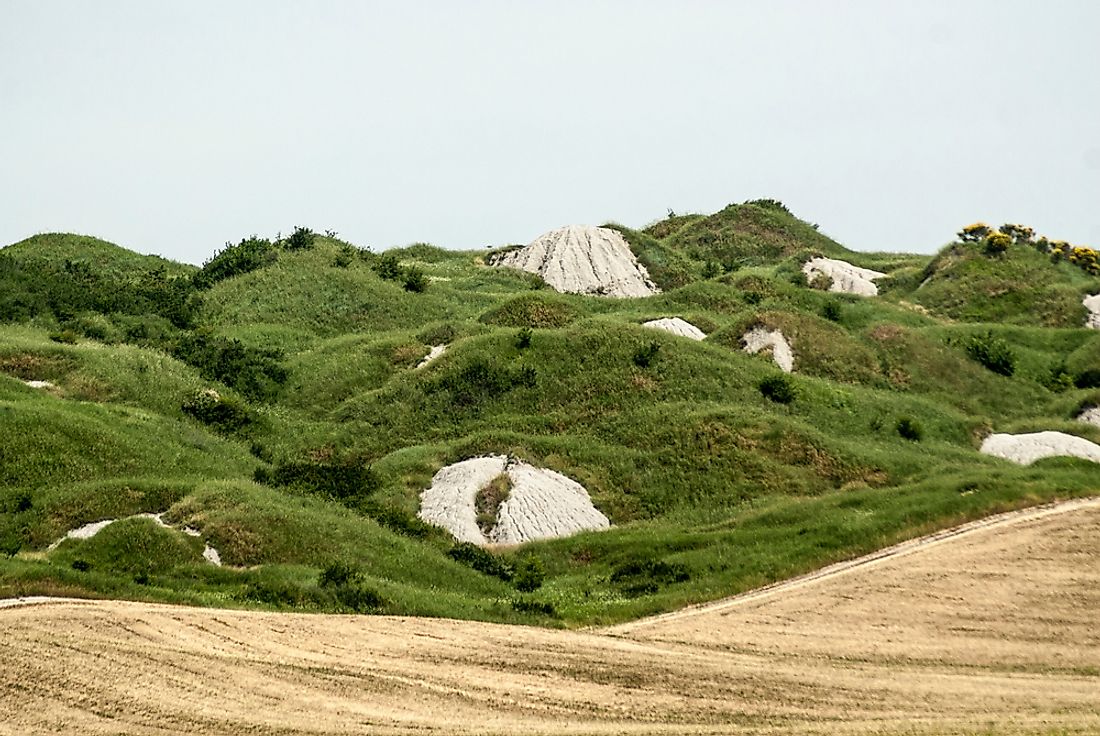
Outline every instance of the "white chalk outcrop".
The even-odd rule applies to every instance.
[[[678,317],[664,318],[644,322],[643,326],[666,331],[676,335],[681,336],[700,341],[706,338],[706,334],[696,326]]]
[[[39,389],[46,389],[54,387],[54,384],[49,381],[41,380],[24,380],[23,383],[29,387]]]
[[[468,459],[443,468],[434,475],[431,486],[421,493],[420,518],[429,523],[445,528],[459,541],[477,544],[515,544],[541,539],[564,537],[581,531],[607,529],[610,525],[608,519],[594,507],[584,487],[563,475],[503,456],[494,456]],[[475,504],[476,493],[504,472],[511,481],[510,495],[499,507],[496,524],[488,534],[483,534],[478,525]]]
[[[769,330],[764,327],[758,326],[746,333],[742,338],[743,348],[746,353],[754,354],[766,350],[770,350],[772,358],[778,367],[783,371],[788,373],[792,372],[794,364],[794,355],[790,345],[780,330]]]
[[[1100,406],[1088,407],[1076,417],[1077,420],[1082,422],[1100,426]]]
[[[587,294],[614,297],[644,297],[660,291],[650,279],[645,267],[639,263],[622,235],[617,231],[607,228],[574,225],[556,229],[542,235],[523,248],[500,255],[490,263],[494,266],[506,266],[538,274],[554,289],[560,292]]]
[[[1082,303],[1088,311],[1086,319],[1086,327],[1094,329],[1100,329],[1100,294],[1089,296],[1084,298]]]
[[[447,347],[444,343],[444,345],[437,345],[430,348],[429,352],[414,368],[419,369],[424,367],[442,355],[446,351]]]
[[[993,434],[985,439],[980,449],[982,453],[1027,465],[1044,458],[1061,456],[1076,457],[1100,463],[1100,445],[1080,437],[1056,431],[1044,431],[1035,433],[1017,434]]]
[[[804,274],[812,281],[815,276],[822,275],[829,277],[833,281],[828,291],[854,294],[862,296],[876,296],[879,291],[873,280],[886,276],[885,273],[859,267],[845,261],[826,258],[814,258],[804,263],[802,269]]]

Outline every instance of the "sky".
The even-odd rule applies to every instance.
[[[637,228],[676,212],[715,212],[730,203],[769,196],[852,249],[934,252],[971,221],[1022,222],[1051,237],[1100,248],[1100,2],[969,0],[906,2],[824,0],[682,1],[374,2],[0,0],[0,245],[45,231],[92,234],[135,250],[199,264],[227,242],[309,226],[375,250],[417,242],[464,249],[527,242],[556,226],[617,221]]]

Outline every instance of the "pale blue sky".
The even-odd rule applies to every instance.
[[[423,240],[454,249],[527,241],[553,226],[614,220],[640,227],[672,210],[708,212],[747,198],[774,197],[851,248],[933,251],[971,220],[1022,221],[1055,238],[1100,247],[1100,2],[766,1],[743,2],[199,2],[0,0],[0,245],[55,229],[93,234],[131,248],[198,263],[227,241],[307,225],[377,249]]]

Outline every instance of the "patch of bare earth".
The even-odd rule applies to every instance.
[[[568,632],[445,620],[280,614],[194,609],[121,602],[61,602],[0,609],[0,733],[383,733],[620,734],[814,733],[819,734],[1100,733],[1100,504],[1093,502],[1004,519],[766,591],[598,632]]]

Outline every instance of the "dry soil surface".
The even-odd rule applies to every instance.
[[[280,614],[182,608],[139,603],[54,601],[0,609],[0,733],[292,734],[415,733],[599,734],[800,733],[841,734],[1100,733],[1100,503],[1091,501],[996,520],[770,589],[608,630],[569,632],[445,620]]]

